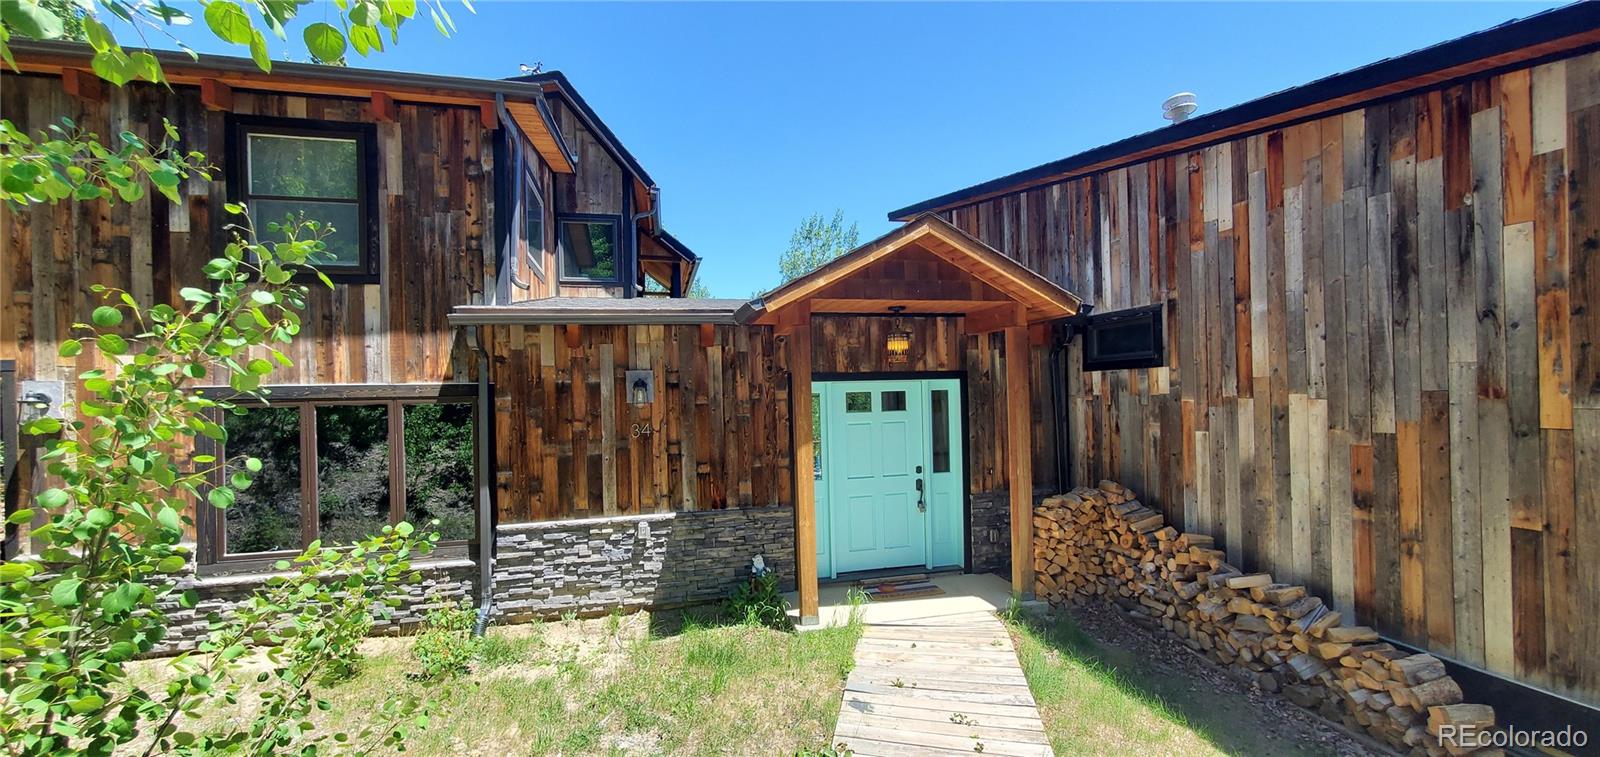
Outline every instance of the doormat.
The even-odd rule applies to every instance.
[[[943,595],[945,592],[938,586],[928,581],[918,580],[885,581],[865,586],[864,593],[873,601],[890,601]]]

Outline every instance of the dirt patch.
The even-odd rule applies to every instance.
[[[1202,657],[1162,629],[1151,628],[1110,607],[1094,604],[1052,611],[1066,616],[1114,657],[1110,663],[1136,682],[1161,682],[1157,694],[1173,708],[1191,719],[1218,708],[1231,708],[1227,718],[1258,730],[1268,742],[1277,742],[1283,749],[1271,749],[1271,753],[1306,752],[1352,757],[1399,754],[1372,740],[1358,735],[1230,673],[1230,669]],[[1238,702],[1248,705],[1242,709],[1236,706]]]

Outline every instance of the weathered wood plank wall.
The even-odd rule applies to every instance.
[[[712,509],[792,503],[791,438],[786,351],[767,328],[702,325],[555,326],[550,325],[488,327],[495,395],[495,432],[499,521],[505,523],[606,515]],[[629,402],[627,370],[649,370],[653,373],[654,400],[638,406]]]
[[[1167,302],[1167,366],[1070,376],[1073,468],[1079,482],[1111,478],[1131,485],[1185,526],[1225,536],[1230,558],[1313,588],[1392,635],[1595,703],[1600,697],[1600,478],[1600,307],[1600,167],[1600,55],[1590,54],[1448,86],[1263,133],[981,202],[948,212],[951,221],[1107,310]]]
[[[206,109],[196,87],[108,86],[105,100],[87,101],[64,94],[58,77],[0,75],[0,113],[32,133],[68,116],[88,131],[110,136],[127,130],[146,138],[160,135],[163,116],[184,136],[183,149],[202,150],[216,167],[211,183],[194,176],[180,188],[181,202],[174,204],[153,193],[134,203],[64,203],[21,210],[0,205],[0,232],[6,253],[0,260],[0,359],[16,360],[18,379],[65,380],[68,407],[74,404],[76,374],[100,364],[92,342],[77,358],[58,359],[57,347],[99,302],[89,289],[94,283],[125,289],[142,303],[177,302],[180,287],[205,285],[201,267],[217,251],[226,217],[225,113]],[[481,303],[492,285],[492,133],[481,129],[479,109],[400,103],[396,120],[376,123],[379,160],[376,194],[381,240],[381,284],[312,286],[302,332],[289,351],[295,366],[279,369],[267,379],[274,384],[402,383],[471,380],[475,363],[464,339],[447,325],[446,316],[453,305]],[[266,94],[237,90],[233,99],[235,113],[373,122],[369,100]],[[14,502],[26,502],[45,481],[33,454],[22,454]]]

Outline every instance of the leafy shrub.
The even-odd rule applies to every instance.
[[[748,624],[784,629],[789,628],[788,607],[779,590],[778,576],[774,571],[758,572],[744,583],[737,586],[729,602],[729,613],[739,621]]]
[[[428,680],[441,680],[468,672],[473,661],[478,657],[483,640],[473,634],[476,615],[470,605],[463,604],[457,607],[445,607],[432,610],[426,616],[423,629],[416,637],[413,646],[413,655],[420,667],[416,677]]]

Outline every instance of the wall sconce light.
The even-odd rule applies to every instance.
[[[48,417],[66,421],[64,398],[65,386],[63,381],[53,380],[24,380],[17,383],[18,419],[24,423]]]
[[[886,345],[889,362],[894,363],[903,363],[908,361],[911,338],[911,333],[904,331],[893,331],[887,336]]]
[[[648,404],[654,401],[654,373],[650,370],[628,370],[625,375],[625,383],[629,404],[636,405]]]

